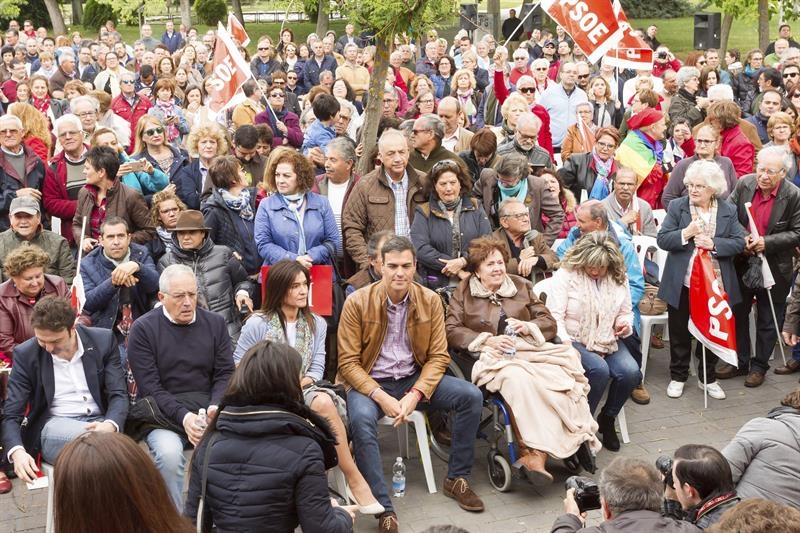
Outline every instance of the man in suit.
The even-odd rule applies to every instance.
[[[17,476],[25,481],[34,481],[39,470],[35,457],[40,453],[45,462],[54,463],[63,446],[87,431],[119,432],[123,430],[128,411],[127,385],[122,368],[117,344],[110,330],[75,325],[75,312],[66,298],[45,297],[35,305],[31,321],[35,337],[19,345],[14,351],[14,363],[8,386],[8,395],[2,427],[3,441]],[[24,436],[21,431],[21,424],[27,416],[27,424]]]
[[[791,284],[793,251],[800,243],[800,190],[785,178],[790,165],[789,156],[779,147],[767,147],[758,152],[756,173],[745,176],[740,179],[728,200],[736,206],[739,221],[745,228],[750,229],[745,203],[751,203],[751,211],[759,236],[746,235],[744,253],[738,257],[735,263],[742,293],[742,302],[733,307],[736,323],[738,368],[724,363],[717,367],[717,378],[724,379],[746,374],[745,387],[758,387],[763,383],[769,366],[768,362],[774,348],[778,335],[766,289],[752,289],[747,287],[743,280],[750,258],[760,253],[767,262],[775,280],[771,293],[778,328],[783,322],[786,301]],[[751,354],[750,330],[748,326],[753,298],[755,298],[757,313],[755,354]]]

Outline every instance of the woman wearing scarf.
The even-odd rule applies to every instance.
[[[479,206],[477,200],[470,198],[471,182],[467,170],[453,160],[443,160],[433,165],[426,182],[428,203],[418,206],[411,226],[410,235],[417,251],[419,273],[425,285],[433,289],[450,285],[454,286],[469,275],[465,268],[468,262],[467,250],[471,241],[476,238],[491,233],[491,227],[485,213]]]
[[[211,195],[201,206],[205,222],[209,228],[209,236],[213,242],[225,245],[232,249],[242,263],[249,276],[256,276],[260,270],[261,262],[254,238],[254,231],[256,200],[256,188],[247,186],[247,177],[241,164],[235,156],[228,155],[213,159],[206,178],[211,180],[213,187]]]
[[[571,155],[591,152],[596,141],[595,134],[596,127],[592,121],[593,115],[592,104],[589,102],[581,102],[576,105],[576,123],[568,127],[566,135],[562,143],[561,151],[562,161],[568,159]]]
[[[700,73],[696,67],[687,66],[678,70],[676,77],[676,81],[679,89],[677,94],[672,97],[668,111],[668,115],[671,122],[674,123],[679,119],[687,119],[690,124],[690,129],[704,121],[706,114],[705,110],[709,103],[708,98],[699,96],[700,83],[699,79]]]
[[[653,209],[662,209],[661,196],[667,181],[663,167],[663,144],[666,128],[665,117],[661,112],[650,108],[645,108],[628,120],[629,131],[616,152],[616,160],[619,165],[634,169],[637,175],[637,196],[648,202]]]
[[[589,153],[575,154],[564,160],[564,165],[557,173],[560,178],[576,199],[582,199],[582,191],[586,191],[586,199],[592,199],[603,200],[610,193],[610,183],[616,174],[617,166],[614,156],[620,140],[620,135],[617,129],[613,127],[606,127],[596,130],[594,146]]]
[[[276,192],[259,203],[255,220],[255,241],[264,265],[272,265],[283,259],[295,260],[305,268],[318,264],[332,264],[335,255],[341,253],[341,241],[332,209],[327,198],[311,191],[315,183],[314,171],[311,163],[296,150],[284,146],[274,150],[270,156],[265,174],[266,189]]]
[[[727,296],[732,308],[741,298],[733,258],[744,250],[744,230],[738,221],[735,205],[717,199],[727,188],[724,173],[716,162],[705,160],[698,160],[691,164],[687,170],[683,181],[689,194],[671,201],[657,237],[658,246],[669,253],[663,270],[658,296],[667,302],[668,324],[670,335],[670,368],[671,380],[667,389],[667,395],[672,398],[680,398],[689,375],[692,337],[688,329],[689,313],[689,295],[692,264],[698,249],[713,251],[711,255],[716,277]],[[705,355],[706,389],[711,398],[724,399],[725,393],[717,382],[715,368],[718,358],[713,352],[707,350]],[[695,352],[698,363],[698,377],[704,376],[702,349],[698,341]],[[703,381],[698,385],[703,389]]]
[[[169,144],[175,147],[180,147],[182,142],[183,136],[189,134],[189,126],[182,109],[175,101],[175,81],[172,79],[160,79],[156,82],[154,90],[155,96],[153,100],[153,105],[147,113],[161,120],[165,126],[166,130],[166,139]]]
[[[619,101],[613,97],[611,86],[606,78],[599,74],[593,77],[590,81],[587,96],[593,107],[592,123],[599,128],[601,127],[612,126],[617,127],[621,119],[621,105]]]
[[[29,103],[35,107],[36,109],[47,117],[51,126],[64,112],[65,107],[63,102],[51,97],[50,85],[48,79],[42,75],[38,74],[30,77],[29,84],[31,93]]]
[[[732,85],[734,93],[734,97],[735,101],[742,110],[749,110],[756,95],[759,91],[757,80],[759,75],[764,67],[763,61],[765,56],[760,49],[753,49],[747,53],[745,60],[745,66],[743,71],[734,76]]]
[[[481,99],[481,93],[476,90],[476,82],[473,71],[462,68],[456,72],[451,81],[451,91],[450,95],[456,98],[459,102],[463,111],[467,118],[468,124],[465,126],[469,128],[474,124],[478,106]]]
[[[610,386],[606,401],[597,418],[603,446],[612,451],[619,451],[620,444],[615,428],[615,420],[633,390],[641,382],[641,371],[622,339],[632,334],[634,318],[631,306],[631,297],[625,261],[615,240],[607,232],[593,231],[580,238],[566,253],[553,278],[553,285],[548,295],[547,306],[556,321],[561,342],[570,342],[581,355],[581,362],[590,386],[588,401],[591,412],[595,412],[610,381]]]
[[[267,92],[268,108],[254,117],[255,124],[268,124],[273,132],[273,148],[287,145],[296,148],[301,148],[303,141],[303,133],[300,127],[299,117],[294,113],[288,110],[286,106],[286,95],[284,86],[273,84]]]

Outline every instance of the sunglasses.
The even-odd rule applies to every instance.
[[[150,136],[158,134],[163,134],[165,128],[161,127],[157,127],[155,128],[144,130],[144,132],[143,133]]]
[[[526,94],[534,93],[536,89],[533,87],[525,87],[523,88],[519,88],[518,91],[522,93],[528,93]]]
[[[277,93],[270,93],[270,97],[278,98],[282,98],[284,97],[284,93],[280,92],[275,92]]]
[[[783,79],[793,78],[797,77],[800,73],[795,72],[793,73],[785,73],[782,75]]]
[[[271,49],[271,47],[269,46],[265,47],[258,47],[258,50],[261,51],[266,51]]]

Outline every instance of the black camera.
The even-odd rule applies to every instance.
[[[656,460],[655,465],[658,470],[664,477],[665,487],[669,487],[674,489],[673,472],[672,474],[673,463],[673,459],[668,456],[661,456]]]
[[[567,490],[574,489],[574,499],[581,513],[592,510],[601,508],[599,489],[598,485],[591,479],[583,476],[571,476],[566,480],[565,485]]]
[[[662,52],[658,52],[657,57],[659,59],[667,59],[668,57],[668,52],[664,51],[660,51]]]

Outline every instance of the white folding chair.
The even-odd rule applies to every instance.
[[[427,428],[424,414],[420,411],[414,411],[409,418],[409,423],[414,425],[420,456],[426,479],[428,490],[431,494],[436,493],[437,491],[432,465]],[[410,452],[408,432],[408,424],[402,424],[397,428],[399,432],[404,432],[404,437],[398,434],[400,453],[403,457],[410,458]],[[385,425],[392,426],[394,423],[394,418],[390,417],[383,417],[378,422],[379,425]]]
[[[41,462],[40,466],[43,473],[48,479],[48,489],[46,519],[46,526],[45,533],[53,533],[54,531],[54,466],[48,463]]]
[[[653,211],[654,223],[659,230],[666,216],[666,209],[657,209]]]
[[[641,344],[642,360],[641,369],[643,380],[645,376],[653,325],[662,324],[666,327],[668,323],[668,313],[665,312],[658,315],[643,315],[640,317],[641,323]],[[644,261],[648,248],[652,247],[656,248],[655,260],[659,268],[659,280],[663,274],[667,255],[665,251],[658,248],[655,238],[647,236],[633,236],[632,242],[637,252],[640,264],[644,272]]]

